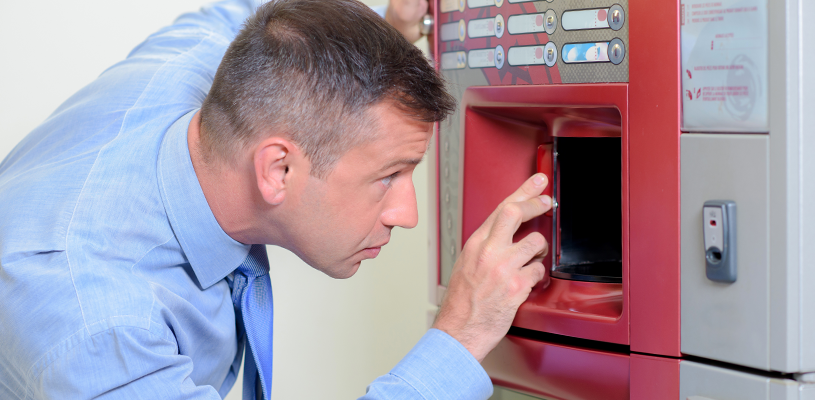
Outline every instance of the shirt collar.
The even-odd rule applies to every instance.
[[[251,246],[236,241],[223,231],[212,212],[204,195],[191,161],[187,138],[188,127],[192,118],[198,110],[193,110],[175,122],[167,131],[158,154],[158,173],[159,187],[170,224],[202,288],[206,289],[219,281],[238,268],[248,255]]]

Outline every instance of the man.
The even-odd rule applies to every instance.
[[[251,244],[275,244],[289,249],[313,267],[337,279],[353,276],[362,260],[375,257],[394,226],[413,228],[417,219],[411,173],[428,148],[433,123],[445,117],[454,106],[441,81],[418,50],[368,8],[351,0],[284,0],[262,6],[238,31],[253,6],[236,1],[221,2],[184,16],[137,47],[130,56],[66,102],[0,164],[0,272],[0,398],[118,398],[206,399],[223,397],[233,385],[246,347],[244,397],[268,399],[271,389],[271,293],[264,247]],[[518,307],[545,272],[538,258],[547,250],[542,235],[532,235],[513,245],[512,237],[519,224],[548,210],[551,200],[541,194],[547,180],[536,175],[499,207],[464,247],[435,326],[393,370],[370,385],[365,398],[487,398],[492,388],[479,363],[507,331]]]

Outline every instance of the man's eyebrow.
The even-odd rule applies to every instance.
[[[419,158],[409,158],[394,160],[379,170],[383,172],[390,169],[395,166],[400,165],[416,165],[420,163],[423,159],[423,157]]]

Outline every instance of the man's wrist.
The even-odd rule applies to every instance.
[[[391,372],[394,376],[400,377],[427,398],[488,399],[492,394],[492,386],[490,378],[480,364],[460,342],[445,332],[433,328],[428,330],[413,349],[409,353]]]

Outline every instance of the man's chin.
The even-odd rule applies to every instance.
[[[335,267],[324,268],[314,267],[321,271],[330,277],[336,279],[346,279],[352,277],[358,270],[362,261],[360,261],[350,266],[343,266],[339,268]]]

